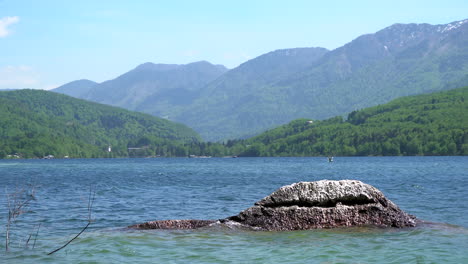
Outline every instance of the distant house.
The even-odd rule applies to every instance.
[[[313,122],[314,121],[310,120],[306,122],[309,124],[313,124]]]

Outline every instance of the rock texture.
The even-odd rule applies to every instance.
[[[347,180],[335,181],[324,180],[315,182],[301,182],[283,187],[259,201],[253,206],[226,220],[235,222],[263,230],[298,230],[352,226],[370,225],[384,227],[411,227],[416,225],[416,218],[402,211],[392,202],[385,197],[379,190],[372,186],[355,180]]]
[[[162,220],[160,221],[152,221],[144,223],[131,226],[128,227],[130,228],[141,229],[194,229],[204,227],[214,223],[218,221],[210,220]]]
[[[417,223],[417,219],[401,210],[392,202],[385,197],[379,190],[372,186],[356,180],[345,180],[337,181],[324,180],[315,182],[301,182],[282,187],[270,195],[257,202],[254,206],[247,209],[234,216],[216,221],[212,220],[174,220],[154,221],[132,226],[129,228],[148,229],[193,229],[210,225],[215,223],[240,225],[258,230],[276,231],[291,230],[299,230],[370,225],[382,227],[414,227]]]

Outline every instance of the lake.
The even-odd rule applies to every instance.
[[[326,158],[230,158],[193,159],[185,158],[125,159],[15,160],[0,160],[0,221],[0,263],[229,263],[468,263],[468,157],[336,157],[334,163],[328,163]],[[218,219],[237,214],[282,186],[301,181],[322,180],[356,179],[375,186],[402,209],[430,223],[414,228],[400,229],[383,229],[366,227],[282,232],[266,232],[242,230],[225,227],[185,231],[158,230],[140,231],[126,229],[130,225],[152,220],[175,219]],[[11,228],[10,251],[5,253],[5,233],[8,213],[6,194],[22,189],[29,190],[34,186],[34,199],[27,210]],[[87,224],[89,195],[91,188],[96,190],[92,213],[93,222],[85,232],[68,246],[52,255],[46,254],[61,246],[76,235]],[[31,233],[32,237],[26,248],[26,241]],[[37,239],[33,238],[40,223]]]

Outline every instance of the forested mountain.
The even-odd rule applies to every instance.
[[[257,57],[242,64],[238,67],[229,71],[219,78],[202,89],[199,95],[192,105],[184,109],[175,119],[187,124],[200,132],[203,137],[212,140],[252,136],[270,127],[290,121],[291,117],[282,115],[281,110],[284,100],[281,94],[269,88],[276,82],[314,65],[328,50],[321,48],[297,48],[274,51]]]
[[[303,119],[298,119],[286,125],[273,129],[253,138],[237,142],[229,142],[228,146],[234,154],[244,156],[318,156],[337,155],[341,156],[398,155],[468,155],[468,87],[448,91],[400,98],[386,104],[351,112],[346,121],[340,116],[322,121]]]
[[[152,145],[157,155],[173,156],[178,155],[185,156],[183,144],[200,142],[201,138],[191,129],[184,125],[175,123],[146,114],[132,112],[119,108],[93,103],[52,92],[37,90],[0,91],[0,158],[4,158],[8,155],[16,155],[25,158],[41,157],[48,155],[86,158],[95,157],[125,157],[129,155],[128,147],[137,150]],[[112,152],[107,152],[110,144]]]
[[[82,98],[103,103],[115,105],[164,117],[183,123],[193,128],[208,140],[222,140],[247,137],[298,118],[305,117],[316,119],[323,119],[338,115],[343,115],[357,109],[387,102],[397,97],[449,89],[468,85],[468,19],[443,25],[415,24],[396,24],[372,34],[363,35],[343,46],[331,51],[320,48],[309,48],[280,50],[260,56],[226,72],[221,71],[199,82],[192,82],[188,76],[176,74],[177,78],[170,77],[168,66],[163,67],[166,71],[161,70],[153,64],[144,65],[116,79],[95,86]],[[145,69],[145,74],[137,74]],[[160,80],[171,80],[166,83]]]
[[[78,98],[80,98],[86,95],[97,83],[93,81],[85,79],[74,81],[71,82],[54,89],[54,92],[62,93],[71,96]]]
[[[195,155],[200,156],[327,156],[412,155],[468,155],[468,87],[448,91],[400,98],[386,104],[351,112],[345,120],[340,116],[324,120],[299,119],[246,140],[230,140],[223,144],[202,142],[197,134],[185,126],[145,114],[131,112],[123,109],[92,103],[51,92],[34,90],[24,90],[0,92],[0,159],[15,154],[24,158],[42,157],[47,155],[77,157],[116,157],[179,156]],[[113,152],[107,152],[110,144]]]
[[[260,88],[279,80],[296,72],[303,70],[312,65],[329,50],[322,48],[296,48],[275,51],[265,54],[244,63],[238,67],[229,71],[223,66],[211,64],[207,62],[201,62],[184,65],[173,65],[145,63],[115,79],[96,85],[89,92],[76,97],[92,101],[123,107],[131,110],[135,110],[175,120],[184,120],[191,124],[199,122],[211,124],[211,109],[218,111],[217,115],[223,115],[225,111],[220,109],[226,100],[240,107],[245,106],[245,99],[251,96],[252,91],[256,92]],[[195,109],[191,109],[195,100],[202,98],[209,99],[206,105],[197,105]],[[192,118],[187,111],[197,111],[206,110],[205,117],[199,116]],[[74,95],[61,88],[58,92]],[[270,127],[277,124],[270,122],[266,127]],[[232,94],[223,94],[224,89]],[[230,126],[229,121],[225,124]]]
[[[445,25],[411,24],[396,24],[373,34],[364,35],[341,47],[327,53],[311,66],[304,70],[291,74],[272,84],[254,86],[243,89],[233,84],[221,84],[214,87],[210,86],[206,96],[201,97],[183,114],[176,119],[192,127],[204,137],[211,139],[236,138],[297,118],[306,117],[321,119],[344,114],[353,110],[386,102],[401,96],[424,93],[467,85],[459,80],[466,80],[468,75],[468,20]]]

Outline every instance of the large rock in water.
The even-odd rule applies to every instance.
[[[356,180],[347,180],[335,181],[323,180],[315,182],[301,182],[282,187],[270,195],[259,201],[253,206],[228,219],[242,224],[264,230],[302,230],[311,229],[370,225],[382,227],[412,227],[416,225],[416,218],[404,212],[382,194],[379,190],[372,186]]]
[[[404,212],[382,194],[379,190],[372,186],[356,180],[345,180],[337,181],[323,180],[314,182],[301,182],[282,187],[270,195],[257,202],[254,206],[247,209],[234,216],[217,221],[209,220],[172,220],[154,221],[132,226],[129,228],[148,229],[193,229],[219,223],[224,224],[233,223],[259,230],[298,230],[369,225],[383,227],[415,227],[417,221],[415,217]]]

